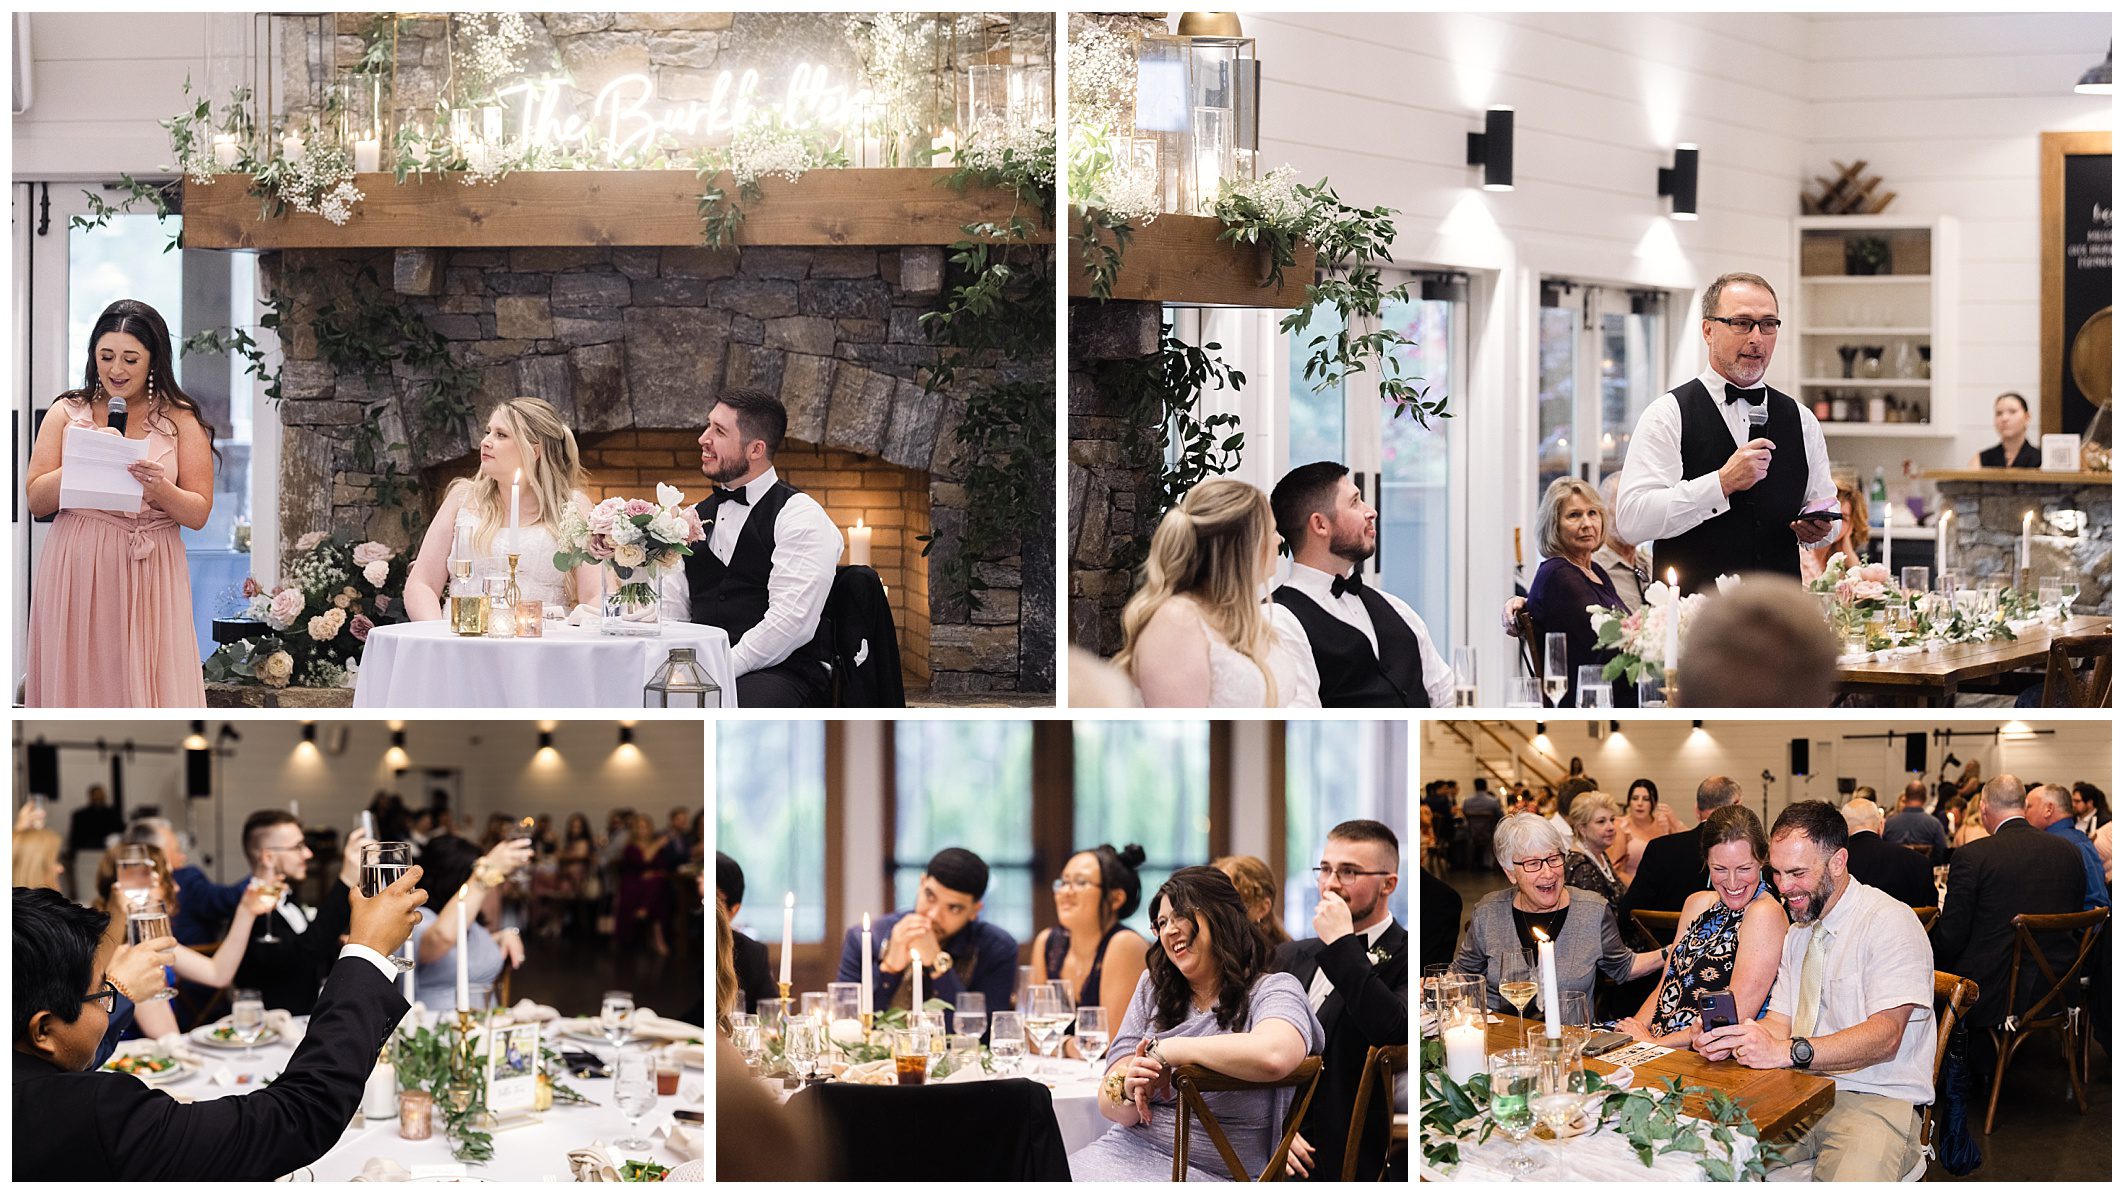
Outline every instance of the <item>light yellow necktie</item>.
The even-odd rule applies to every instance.
[[[1806,1037],[1813,1033],[1818,1017],[1821,998],[1822,976],[1826,953],[1827,932],[1824,925],[1818,921],[1814,926],[1803,960],[1797,1006],[1793,1029],[1793,1036]]]

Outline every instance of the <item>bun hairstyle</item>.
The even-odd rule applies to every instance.
[[[1123,609],[1124,648],[1114,656],[1114,665],[1135,678],[1135,649],[1142,632],[1166,601],[1180,595],[1193,598],[1205,623],[1230,646],[1256,663],[1267,685],[1267,706],[1278,705],[1275,678],[1268,664],[1273,634],[1259,591],[1261,560],[1276,534],[1269,499],[1258,487],[1230,478],[1214,478],[1194,487],[1158,522],[1138,589]]]
[[[171,408],[189,413],[206,433],[211,448],[216,432],[197,401],[182,391],[175,378],[172,343],[165,320],[152,306],[136,300],[122,299],[108,305],[92,327],[81,388],[61,395],[62,399],[77,407],[90,403],[102,393],[97,360],[98,347],[105,336],[114,333],[129,335],[145,347],[149,353],[147,393],[151,401],[145,412],[133,412],[152,427],[174,437],[178,429],[167,413]],[[211,449],[218,459],[218,448]]]
[[[1125,920],[1139,907],[1141,899],[1141,882],[1138,871],[1148,855],[1140,844],[1130,843],[1118,851],[1109,844],[1103,844],[1088,851],[1101,869],[1102,921],[1108,925]],[[1109,915],[1104,908],[1104,893],[1116,891],[1123,893],[1121,905]]]

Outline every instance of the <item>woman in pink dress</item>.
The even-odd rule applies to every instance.
[[[144,303],[123,299],[109,306],[94,325],[82,387],[57,399],[42,422],[27,472],[28,503],[33,516],[57,515],[35,569],[29,620],[24,701],[31,707],[203,707],[205,698],[186,556],[178,528],[201,528],[211,512],[214,477],[213,428],[173,378],[171,340],[162,316]],[[146,454],[127,467],[144,491],[137,511],[60,509],[63,442],[77,427],[147,443]],[[109,425],[114,398],[130,413],[123,432]]]

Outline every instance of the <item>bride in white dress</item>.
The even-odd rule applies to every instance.
[[[581,489],[582,469],[574,436],[555,408],[539,398],[521,397],[502,402],[493,412],[479,447],[479,474],[452,482],[424,537],[408,578],[405,599],[409,617],[415,620],[441,619],[449,582],[448,561],[457,529],[466,530],[474,556],[474,578],[508,575],[510,485],[521,468],[523,479],[519,510],[518,585],[522,599],[544,601],[549,611],[565,612],[579,602],[594,601],[603,590],[600,569],[589,565],[564,573],[554,566],[559,518],[565,503],[573,502],[586,511],[590,504]]]
[[[1266,583],[1274,573],[1276,538],[1268,495],[1244,482],[1218,477],[1195,487],[1159,522],[1140,587],[1123,610],[1124,645],[1113,661],[1135,684],[1146,707],[1319,707],[1318,679],[1310,653],[1298,644],[1297,628],[1287,611],[1265,599]]]

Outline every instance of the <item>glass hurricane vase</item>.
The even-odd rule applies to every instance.
[[[659,595],[656,570],[648,567],[627,568],[612,564],[608,568],[609,580],[603,603],[602,632],[607,635],[641,637],[661,635]]]

